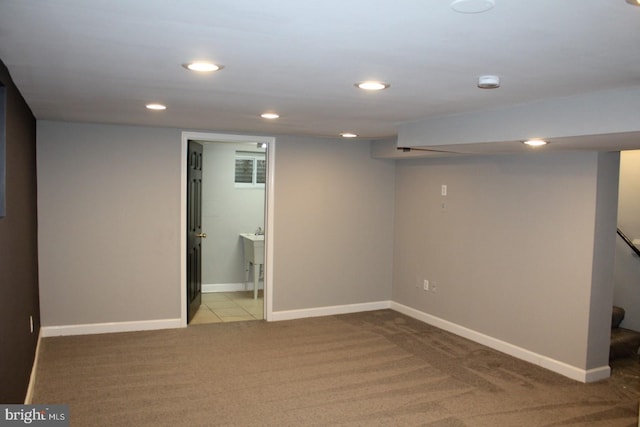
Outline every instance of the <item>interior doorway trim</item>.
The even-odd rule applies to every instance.
[[[180,288],[181,322],[183,326],[187,326],[186,290],[187,286],[186,279],[186,246],[187,194],[186,190],[187,178],[187,149],[189,140],[213,142],[251,142],[267,144],[267,181],[265,197],[265,262],[264,291],[264,311],[266,320],[271,322],[273,309],[272,299],[273,291],[273,266],[274,208],[274,181],[275,147],[276,137],[262,136],[183,131],[181,139],[181,172],[180,193],[181,201],[180,224]]]

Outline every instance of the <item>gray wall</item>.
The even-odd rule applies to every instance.
[[[51,326],[180,318],[180,165],[181,133],[177,130],[157,128],[38,121],[38,178],[40,287],[42,320],[44,326]]]
[[[0,221],[0,403],[24,403],[35,353],[40,322],[38,288],[36,174],[36,121],[31,111],[13,82],[4,64],[0,60],[0,84],[5,85],[6,97],[6,145],[5,149],[6,169],[6,215]],[[34,333],[30,328],[30,316],[33,317]]]
[[[587,343],[588,347],[586,365],[586,369],[608,365],[614,284],[614,265],[616,238],[619,176],[620,156],[619,152],[605,152],[597,154],[597,173],[592,275],[590,294],[590,304]]]
[[[615,281],[614,304],[624,308],[626,312],[625,317],[621,326],[633,330],[640,331],[640,260],[624,242],[620,237],[616,242],[615,265]],[[621,229],[631,240],[640,239],[640,150],[622,152],[620,160],[620,177],[619,196],[618,225]]]
[[[609,231],[615,230],[616,156],[589,152],[397,161],[371,159],[367,143],[304,137],[277,136],[275,155],[273,310],[281,311],[392,300],[579,368],[589,369],[607,364],[604,338],[608,338],[608,325],[600,325],[601,318],[610,317],[611,292],[608,284]],[[180,316],[179,238],[180,188],[180,130],[54,122],[38,123],[39,242],[43,325],[47,326],[175,318]],[[435,281],[437,292],[422,292],[422,279]],[[448,196],[440,196],[441,184],[448,184]]]
[[[38,121],[39,247],[43,325],[49,326],[180,318],[180,192],[181,130],[173,129]],[[274,311],[389,300],[391,295],[394,163],[369,158],[369,143],[277,136],[275,174],[275,207]]]
[[[630,239],[640,239],[640,150],[624,151],[620,154],[620,203],[618,211],[618,225]]]
[[[621,152],[620,165],[619,207],[618,214],[618,225],[630,239],[640,239],[640,150]]]
[[[285,137],[279,137],[276,144],[275,207],[275,228],[274,311],[319,307],[390,300],[391,294],[393,243],[393,224],[394,162],[387,160],[374,160],[369,155],[369,144],[321,139]]]
[[[204,152],[203,183],[203,229],[209,237],[203,241],[203,261],[202,284],[234,284],[244,282],[243,257],[242,244],[239,233],[254,233],[259,226],[264,230],[265,188],[256,189],[236,188],[234,181],[236,151],[258,151],[255,145],[228,143],[203,143]]]
[[[610,311],[611,290],[599,307],[592,299],[593,273],[601,262],[594,250],[596,224],[602,230],[615,229],[615,224],[607,224],[615,214],[615,204],[596,222],[597,190],[616,193],[617,171],[613,180],[598,179],[600,156],[596,153],[541,154],[447,159],[401,161],[397,163],[393,300],[443,319],[579,368],[590,369],[608,364],[601,353],[586,361],[590,336],[594,347],[609,346],[601,337],[608,332],[608,322],[589,331],[590,312]],[[436,291],[425,292],[422,288],[424,278],[436,283]],[[607,271],[598,269],[598,288],[606,287],[601,281]],[[441,196],[442,184],[448,185],[448,196]]]

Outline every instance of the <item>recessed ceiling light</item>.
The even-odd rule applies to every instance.
[[[494,89],[500,87],[500,80],[498,76],[490,75],[479,76],[477,87],[483,89]]]
[[[262,116],[260,117],[271,120],[276,119],[280,117],[278,114],[274,113],[264,113],[260,115]]]
[[[341,133],[340,135],[345,138],[353,138],[357,137],[357,134],[348,132],[344,132],[346,133]]]
[[[157,103],[151,103],[146,105],[146,108],[152,110],[165,110],[167,107],[165,105]]]
[[[223,66],[208,62],[195,62],[191,63],[186,63],[182,66],[187,69],[192,71],[203,72],[210,72],[217,71],[223,68]]]
[[[354,85],[359,88],[364,90],[375,91],[382,90],[387,88],[391,86],[390,85],[386,83],[378,81],[365,81],[357,83]]]
[[[541,139],[530,139],[522,142],[524,143],[524,144],[532,147],[536,147],[543,146],[547,144],[547,142]]]
[[[471,14],[480,13],[488,11],[492,9],[495,5],[495,0],[454,0],[451,4],[451,8],[455,11],[460,13]]]
[[[635,6],[640,6],[640,0],[626,0],[627,3]]]

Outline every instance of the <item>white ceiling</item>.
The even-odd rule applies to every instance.
[[[483,14],[454,13],[447,0],[8,0],[0,0],[0,57],[38,119],[148,125],[210,130],[311,135],[334,137],[345,131],[354,132],[367,139],[396,135],[400,124],[436,116],[498,108],[552,98],[640,85],[640,9],[618,0],[496,0],[496,7]],[[194,60],[209,60],[225,65],[224,69],[208,76],[186,71],[180,64]],[[371,93],[355,89],[354,82],[375,78],[392,84],[386,91]],[[476,88],[477,76],[493,73],[501,78],[502,87],[493,91]],[[161,102],[169,107],[162,113],[144,109],[147,102]],[[282,115],[278,121],[261,120],[259,114],[269,109]]]

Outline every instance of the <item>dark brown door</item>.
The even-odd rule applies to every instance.
[[[206,234],[202,232],[202,171],[203,149],[201,144],[193,141],[188,141],[187,212],[187,319],[189,324],[197,311],[201,303],[201,285],[202,281],[201,277],[202,267],[202,239],[206,238]]]

